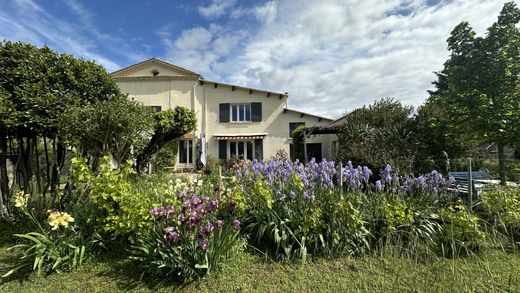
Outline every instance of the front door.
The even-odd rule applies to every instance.
[[[307,158],[309,162],[312,158],[315,158],[316,162],[321,162],[322,160],[322,144],[320,143],[307,143]]]

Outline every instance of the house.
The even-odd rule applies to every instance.
[[[330,124],[332,119],[287,108],[289,94],[207,80],[197,73],[155,58],[152,58],[111,73],[123,93],[136,100],[158,111],[181,106],[187,107],[196,113],[197,127],[194,132],[186,135],[180,139],[176,168],[193,168],[198,159],[204,163],[208,157],[224,159],[234,156],[242,156],[248,159],[266,159],[272,157],[280,150],[290,153],[291,143],[291,131],[300,125],[313,126],[324,126]],[[329,157],[330,139],[324,135],[308,140],[308,156],[320,159]]]

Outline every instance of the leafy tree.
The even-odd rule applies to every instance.
[[[501,182],[505,183],[504,145],[513,145],[518,142],[520,131],[520,30],[517,26],[520,20],[520,10],[513,1],[505,4],[496,21],[492,26],[488,28],[486,36],[477,38],[469,23],[463,22],[456,26],[448,39],[448,49],[452,52],[447,60],[436,84],[437,90],[428,99],[444,108],[452,128],[458,128],[457,133],[466,138],[488,143],[497,142],[499,157],[499,170]]]
[[[94,158],[99,158],[110,153],[119,165],[130,157],[132,150],[136,155],[144,148],[153,132],[153,118],[151,113],[139,103],[122,95],[117,98],[103,101],[99,101],[82,107],[72,107],[66,110],[61,117],[60,124],[60,134],[66,141],[82,150],[82,153],[86,154]]]
[[[455,127],[449,123],[449,119],[447,111],[444,107],[435,101],[430,99],[423,105],[419,107],[415,119],[416,136],[418,141],[418,151],[416,159],[415,169],[420,173],[424,173],[429,172],[434,169],[444,172],[449,171],[449,161],[458,158],[464,158],[468,156],[476,155],[475,151],[479,149],[475,141],[465,138],[460,128]]]
[[[8,218],[6,211],[11,193],[7,180],[6,155],[16,158],[16,178],[22,179],[15,183],[27,193],[43,193],[44,197],[49,185],[54,198],[57,193],[57,188],[64,161],[66,149],[58,132],[60,116],[68,108],[111,99],[120,95],[118,87],[103,67],[92,62],[74,58],[70,55],[57,53],[46,47],[38,48],[28,43],[4,41],[0,43],[0,142],[0,183],[3,200],[0,204],[3,219]],[[39,173],[41,163],[38,154],[45,153],[45,164],[48,168],[46,174]],[[39,149],[43,140],[44,150]],[[42,186],[39,182],[46,182]]]
[[[154,133],[151,138],[151,139],[142,152],[137,156],[137,165],[136,165],[138,173],[142,173],[153,156],[165,145],[169,142],[178,138],[196,129],[197,120],[194,112],[184,107],[176,106],[173,110],[171,109],[156,113],[154,117],[155,119]]]
[[[400,102],[390,98],[386,98],[377,101],[371,105],[356,109],[346,115],[341,121],[343,125],[342,129],[338,135],[339,146],[338,157],[343,161],[351,160],[354,165],[366,165],[376,169],[382,169],[388,163],[401,172],[408,173],[412,172],[414,158],[416,151],[416,141],[414,135],[414,125],[411,116],[413,108],[408,106],[403,106]]]

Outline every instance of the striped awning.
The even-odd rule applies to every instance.
[[[215,134],[214,137],[218,140],[247,140],[264,139],[267,134],[268,133],[259,133],[249,134],[246,133],[242,134]]]

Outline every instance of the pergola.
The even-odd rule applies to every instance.
[[[304,162],[307,163],[307,138],[312,135],[329,134],[338,134],[342,127],[341,125],[338,125],[334,126],[315,126],[305,127],[303,130],[301,135],[303,140]]]

